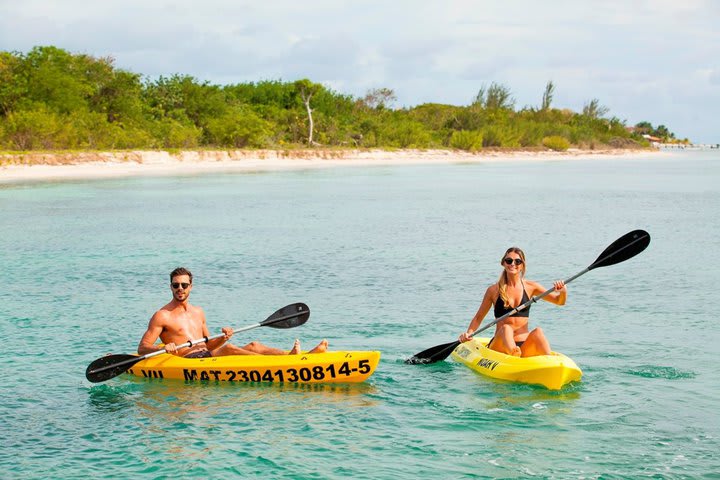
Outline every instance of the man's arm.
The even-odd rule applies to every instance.
[[[233,330],[229,327],[223,327],[222,332],[227,336],[207,341],[206,348],[211,351],[216,349],[226,343],[228,339],[232,336]],[[210,334],[206,322],[206,318],[203,310],[198,307],[199,313],[202,320],[202,329],[204,337],[209,338]]]
[[[150,320],[146,331],[141,339],[137,350],[140,355],[148,354],[162,349],[164,348],[157,347],[155,344],[163,330],[164,326],[162,316],[160,312],[156,312]],[[167,344],[165,348],[169,345],[175,346],[173,344]]]

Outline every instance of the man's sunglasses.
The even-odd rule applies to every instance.
[[[173,289],[177,289],[182,286],[182,289],[187,289],[190,285],[190,283],[186,283],[172,282],[171,285]]]
[[[522,259],[518,258],[514,259],[508,257],[503,260],[505,264],[509,265],[513,264],[514,261],[515,265],[521,265],[524,263]]]

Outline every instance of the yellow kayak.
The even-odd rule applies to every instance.
[[[479,373],[492,378],[515,382],[542,385],[551,390],[558,390],[568,383],[581,380],[582,372],[573,360],[561,353],[553,352],[549,355],[522,358],[508,355],[486,348],[490,338],[474,338],[469,341],[461,344],[452,352],[452,358]]]
[[[126,373],[134,376],[150,378],[176,379],[190,381],[259,382],[320,383],[349,382],[363,382],[375,371],[380,359],[380,351],[337,351],[318,354],[303,353],[295,355],[246,355],[202,358],[184,358],[169,354],[164,354],[145,359],[133,365]]]

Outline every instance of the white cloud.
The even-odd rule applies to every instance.
[[[708,72],[708,79],[710,84],[720,86],[720,68],[716,68],[711,70]]]

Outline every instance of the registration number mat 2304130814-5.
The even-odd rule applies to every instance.
[[[183,373],[185,381],[217,381],[240,382],[300,382],[340,380],[359,374],[364,375],[370,373],[371,369],[369,360],[359,360],[355,366],[350,364],[354,362],[344,362],[338,365],[332,364],[325,366],[318,365],[307,367],[300,367],[257,369],[206,369],[184,368]],[[163,370],[153,369],[140,369],[140,376],[151,378],[164,378]],[[127,373],[138,375],[131,368]]]

